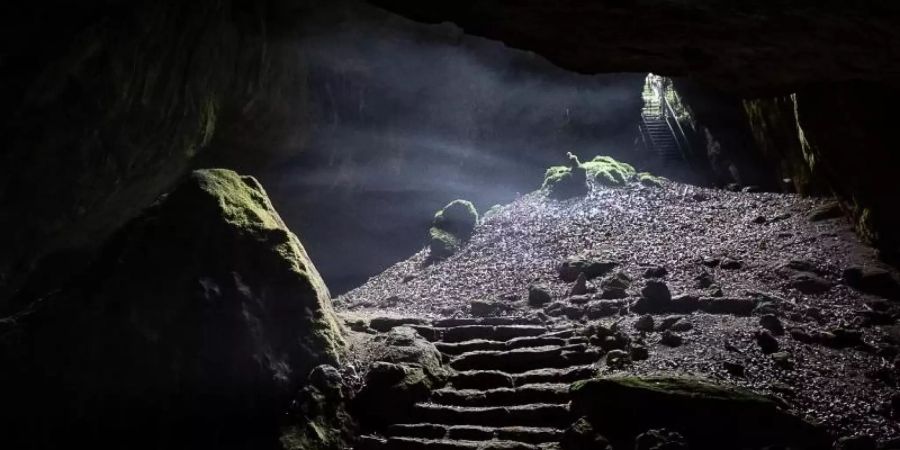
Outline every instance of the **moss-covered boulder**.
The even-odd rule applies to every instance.
[[[684,436],[692,449],[757,448],[769,445],[784,445],[799,449],[829,448],[828,436],[824,431],[785,411],[782,404],[769,398],[736,388],[719,385],[693,378],[662,377],[610,377],[575,383],[572,388],[572,409],[577,414],[587,416],[598,432],[614,443],[614,447],[628,448],[637,435],[651,429],[665,429],[677,432]]]
[[[444,259],[456,253],[469,239],[472,235],[479,219],[477,209],[470,201],[457,199],[451,202],[435,214],[429,234],[430,259],[434,261]]]
[[[647,187],[661,187],[664,179],[645,172],[638,173],[633,166],[608,156],[597,156],[591,160],[583,163],[574,155],[569,152],[570,166],[552,166],[545,173],[542,190],[546,191],[550,198],[561,200],[587,195],[589,189],[588,180],[605,187],[621,187],[633,182],[638,182]]]
[[[202,448],[229,448],[265,444],[266,439],[278,440],[278,416],[312,368],[323,363],[336,363],[343,347],[342,331],[333,313],[328,290],[296,236],[287,229],[257,181],[227,170],[213,169],[193,172],[178,187],[116,233],[83,279],[16,317],[16,326],[0,335],[0,366],[17,368],[0,373],[0,389],[5,405],[2,420],[12,431],[4,438],[15,448],[57,448],[78,443],[108,447],[111,442],[135,448],[197,447]],[[39,429],[47,442],[33,442]]]

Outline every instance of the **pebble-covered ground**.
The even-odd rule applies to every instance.
[[[473,300],[499,306],[501,315],[538,315],[550,321],[616,322],[635,342],[646,344],[650,356],[617,369],[602,367],[603,372],[648,374],[661,372],[697,375],[745,386],[782,398],[797,412],[825,424],[838,435],[867,434],[882,440],[900,437],[891,402],[899,372],[894,367],[895,306],[876,296],[866,295],[847,286],[841,275],[849,267],[880,268],[873,251],[860,242],[844,219],[810,220],[809,213],[830,201],[782,194],[731,192],[666,182],[663,188],[633,186],[617,189],[594,188],[587,197],[564,201],[548,200],[543,192],[530,193],[482,220],[468,245],[447,260],[426,266],[427,249],[375,276],[364,285],[335,300],[338,310],[353,316],[469,317]],[[632,280],[624,304],[637,301],[646,282],[645,271],[652,267],[664,267],[667,274],[660,278],[675,296],[687,294],[699,297],[750,298],[768,305],[769,310],[747,315],[691,313],[681,320],[690,324],[676,333],[684,342],[680,345],[663,345],[661,331],[640,332],[634,327],[639,314],[626,310],[594,320],[578,316],[586,298],[567,295],[574,283],[562,281],[556,268],[574,256],[619,263],[614,272],[622,272]],[[762,313],[774,313],[786,330],[784,334],[773,333],[776,347],[764,350],[758,338]],[[528,291],[530,285],[542,285],[551,295],[553,303],[539,307],[529,306]],[[850,343],[807,338],[812,334],[836,330],[850,332]],[[589,288],[600,288],[602,277],[587,282]],[[669,314],[653,314],[657,325]],[[860,331],[861,341],[852,339]]]

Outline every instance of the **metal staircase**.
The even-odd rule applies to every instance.
[[[662,78],[650,74],[643,93],[644,105],[641,114],[640,131],[644,146],[649,151],[655,154],[663,164],[685,161],[687,140],[676,119],[675,114],[665,95],[666,88],[663,83]]]

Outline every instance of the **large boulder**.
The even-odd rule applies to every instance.
[[[364,427],[378,428],[408,418],[415,403],[426,399],[433,390],[441,386],[446,380],[448,374],[442,363],[441,354],[433,344],[421,336],[413,328],[402,326],[391,329],[388,333],[376,337],[368,352],[375,355],[373,362],[367,369],[364,385],[353,400],[353,409]]]
[[[474,205],[470,201],[457,199],[451,202],[435,214],[429,233],[430,260],[435,261],[445,259],[459,251],[472,235],[478,222],[478,213]]]
[[[803,449],[829,448],[830,441],[824,431],[786,412],[780,403],[768,398],[735,388],[690,378],[660,377],[608,377],[576,383],[572,389],[572,409],[576,414],[586,416],[599,432],[614,444],[623,445],[649,429],[666,429],[682,434],[692,449],[759,448],[769,445],[786,445],[792,448]]]
[[[244,448],[277,438],[277,418],[314,366],[337,362],[343,346],[342,330],[334,315],[328,290],[297,237],[287,229],[257,181],[226,169],[196,170],[167,195],[130,222],[109,241],[85,277],[13,318],[15,324],[0,335],[0,366],[5,368],[0,375],[0,394],[4,399],[5,442],[13,448],[55,448],[85,443],[105,448],[115,443],[135,448]]]

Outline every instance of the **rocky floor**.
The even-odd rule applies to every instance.
[[[893,411],[898,373],[894,363],[900,334],[895,328],[898,310],[887,297],[896,297],[896,273],[882,271],[871,249],[860,243],[845,221],[822,213],[812,221],[811,212],[827,212],[828,201],[780,194],[732,192],[668,183],[661,190],[636,186],[620,189],[594,189],[587,197],[560,202],[546,199],[540,192],[527,195],[482,220],[467,247],[445,261],[426,266],[427,249],[400,263],[335,301],[339,310],[351,321],[361,317],[400,316],[434,320],[480,316],[518,317],[551,329],[596,324],[617,330],[629,343],[591,366],[600,374],[694,374],[780,397],[801,415],[825,425],[837,436],[869,435],[881,440],[900,438],[900,430]],[[445,340],[439,346],[459,372],[490,370],[496,359],[459,359],[467,350],[494,351],[497,344],[482,343],[465,350]],[[454,404],[460,396],[449,392],[435,397],[436,406],[423,406],[423,417],[445,418],[445,408],[483,406]],[[435,420],[425,437],[446,436],[458,422]],[[424,438],[419,427],[398,428],[397,437]],[[483,398],[504,398],[499,391]],[[559,346],[580,344],[560,341]],[[515,382],[505,389],[520,388]],[[495,423],[498,430],[509,424]]]

